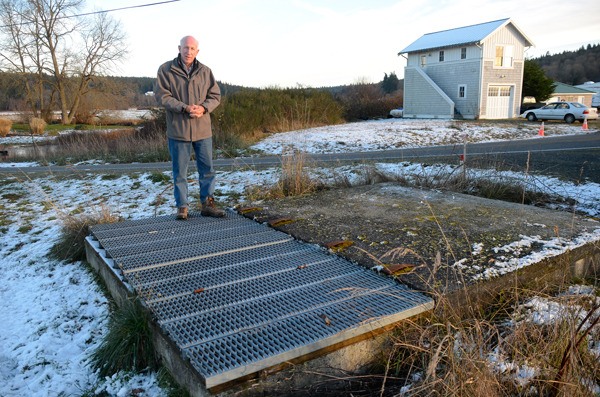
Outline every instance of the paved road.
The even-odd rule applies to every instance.
[[[538,138],[521,140],[475,143],[466,145],[467,159],[481,159],[485,157],[494,157],[496,164],[531,164],[531,159],[536,158],[539,170],[565,168],[565,166],[553,167],[552,162],[568,162],[569,175],[574,173],[573,169],[579,170],[585,162],[587,168],[591,167],[590,175],[592,179],[600,178],[600,132],[586,134]],[[430,159],[456,162],[465,149],[464,145],[448,145],[442,146],[396,149],[385,151],[377,151],[346,153],[320,154],[310,155],[310,159],[322,164],[363,162],[372,161],[392,161],[413,160],[426,161]],[[25,167],[0,167],[0,174],[29,173],[86,173],[90,172],[117,173],[148,171],[162,171],[170,169],[170,162],[156,163],[110,164],[92,165]],[[281,165],[280,156],[263,156],[228,159],[216,159],[215,164],[218,169],[236,169],[240,167],[263,168]]]

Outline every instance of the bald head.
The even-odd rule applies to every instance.
[[[181,58],[182,62],[188,67],[190,67],[194,61],[199,51],[198,46],[198,41],[192,36],[185,36],[180,40],[179,51]]]
[[[198,42],[193,36],[184,36],[180,41],[180,46],[182,47],[186,45],[193,44],[194,44],[197,49],[199,43]]]

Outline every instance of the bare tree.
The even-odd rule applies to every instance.
[[[73,122],[82,98],[88,92],[95,77],[103,75],[126,56],[125,36],[121,29],[121,25],[105,13],[96,13],[91,17],[77,16],[84,3],[84,0],[1,0],[0,5],[1,32],[4,37],[0,48],[1,70],[17,73],[22,77],[30,108],[35,115],[41,114],[47,118],[53,106],[57,106],[61,113],[62,124],[69,124]]]
[[[19,80],[25,92],[25,97],[27,105],[33,113],[34,117],[38,116],[39,107],[43,107],[43,104],[38,101],[43,98],[36,94],[36,82],[32,79],[37,73],[42,74],[42,70],[36,71],[34,65],[38,62],[31,62],[28,50],[30,47],[26,41],[29,37],[24,30],[27,23],[25,15],[26,11],[23,3],[16,3],[12,1],[2,0],[0,3],[0,16],[2,25],[2,33],[4,38],[0,43],[0,67],[2,71],[7,71],[15,75]],[[43,81],[38,81],[39,85],[43,85]]]

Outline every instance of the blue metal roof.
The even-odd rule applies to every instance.
[[[509,18],[499,20],[463,27],[442,31],[425,34],[407,47],[400,51],[398,55],[405,53],[420,51],[431,49],[479,43],[495,31],[506,24],[511,23]],[[526,36],[515,26],[515,28],[519,31],[531,46],[532,44]]]

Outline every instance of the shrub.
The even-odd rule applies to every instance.
[[[60,237],[58,242],[50,248],[49,256],[58,260],[76,261],[85,260],[85,238],[88,236],[90,227],[97,224],[106,223],[113,223],[119,221],[120,218],[110,213],[107,209],[103,208],[99,213],[82,215],[61,214],[62,222],[62,228]]]
[[[267,88],[269,89],[244,89],[223,98],[222,103],[215,111],[212,116],[215,129],[223,134],[233,134],[249,141],[259,138],[265,133],[281,132],[308,128],[325,125],[337,124],[343,122],[342,113],[343,109],[330,93],[322,90],[305,88],[287,89]]]
[[[43,119],[33,117],[29,122],[30,130],[32,134],[41,135],[44,131],[47,124],[46,123]]]
[[[159,369],[159,358],[154,348],[152,333],[147,313],[138,300],[125,300],[122,306],[113,313],[109,326],[108,331],[98,349],[91,354],[90,359],[93,368],[99,371],[100,376],[110,376],[120,371],[140,371],[148,369]]]
[[[357,84],[348,88],[338,95],[338,99],[344,105],[344,118],[349,121],[382,118],[388,117],[389,111],[403,105],[403,92],[399,90],[391,94],[384,95],[379,87],[368,84]]]
[[[0,119],[0,137],[6,137],[10,131],[12,127],[12,121],[7,119]]]

